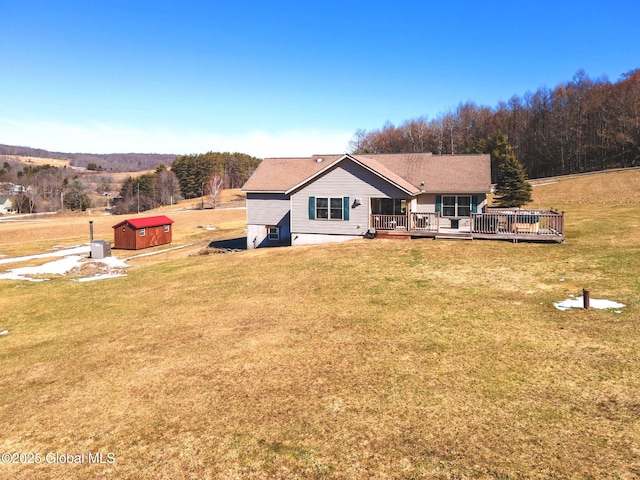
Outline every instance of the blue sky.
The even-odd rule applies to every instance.
[[[212,151],[237,151],[257,156],[290,156],[345,152],[356,129],[381,128],[387,120],[395,124],[422,116],[433,118],[467,101],[493,107],[511,97],[571,80],[580,68],[593,78],[604,76],[615,82],[626,72],[640,67],[640,4],[637,0],[581,1],[457,1],[441,2],[398,0],[391,2],[361,1],[172,1],[122,0],[70,1],[0,0],[0,143],[62,151],[95,153],[144,152],[185,154]]]

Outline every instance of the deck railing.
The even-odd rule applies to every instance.
[[[507,210],[503,211],[493,211],[482,213],[471,213],[471,232],[481,234],[512,234],[516,236],[521,234],[560,237],[564,236],[564,213],[552,210]]]
[[[408,230],[408,219],[407,215],[393,215],[371,214],[371,227],[377,230]]]
[[[513,238],[516,242],[518,238],[525,239],[543,239],[559,241],[564,241],[564,213],[551,210],[496,210],[482,213],[471,213],[470,220],[470,229],[459,232],[486,239],[488,235],[494,235],[498,238],[504,239]],[[410,235],[412,231],[417,235],[433,232],[440,233],[440,214],[431,212],[412,212],[404,215],[394,215],[372,214],[370,228],[381,231],[403,231]],[[447,233],[451,233],[451,229],[446,229]]]
[[[438,213],[432,212],[411,212],[411,229],[414,230],[422,231],[439,232],[439,223],[440,217]]]
[[[439,214],[432,212],[412,212],[407,215],[393,215],[371,214],[371,228],[378,230],[391,231],[395,230],[408,231],[435,232],[439,232]]]

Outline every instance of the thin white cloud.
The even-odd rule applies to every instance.
[[[280,132],[255,131],[231,135],[224,135],[199,131],[185,132],[172,130],[165,127],[157,127],[146,129],[123,125],[92,124],[88,125],[74,125],[41,120],[31,122],[0,118],[0,143],[44,149],[52,151],[74,153],[169,153],[180,154],[203,153],[209,151],[227,151],[244,153],[258,157],[299,156],[308,156],[315,153],[343,153],[347,151],[348,142],[354,133],[330,129],[324,130],[292,130]]]

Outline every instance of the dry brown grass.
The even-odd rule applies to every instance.
[[[570,204],[603,204],[612,205],[621,204],[640,203],[640,169],[624,171],[617,171],[579,176],[537,181],[532,182],[533,186],[534,203],[555,206]]]
[[[106,175],[111,178],[113,183],[118,186],[122,184],[128,177],[138,177],[145,174],[150,174],[156,172],[152,168],[151,170],[147,170],[131,172],[93,172],[92,174],[96,176]]]
[[[19,156],[12,155],[10,156],[5,156],[21,162],[27,165],[33,165],[37,166],[42,165],[49,165],[60,168],[68,167],[70,164],[69,160],[57,159],[35,157]]]
[[[640,283],[639,202],[622,205],[587,205],[566,201],[568,243],[559,245],[431,241],[356,241],[343,244],[248,251],[234,254],[166,259],[133,266],[126,278],[80,285],[63,278],[40,284],[0,283],[0,306],[9,335],[0,338],[0,450],[12,452],[115,453],[114,465],[0,465],[0,474],[13,478],[218,478],[444,478],[637,478],[640,474],[639,342],[637,332]],[[621,314],[604,311],[557,311],[551,303],[579,293],[587,285],[595,296],[627,303]],[[612,211],[624,213],[626,220],[601,228]],[[193,232],[204,220],[205,212],[188,212]]]
[[[93,220],[94,238],[113,242],[113,226],[124,219],[156,215],[166,215],[174,220],[173,241],[175,245],[206,241],[211,238],[219,237],[229,230],[240,234],[245,225],[245,210],[227,210],[223,209],[201,210],[191,209],[193,200],[187,200],[173,207],[166,207],[138,214],[117,216],[113,215],[105,215],[100,211],[93,210],[82,213],[69,213],[14,219],[8,218],[0,223],[0,254],[11,257],[40,253],[61,246],[67,247],[89,243],[90,223]],[[217,228],[216,233],[206,229],[207,226]],[[235,193],[228,194],[232,199]]]

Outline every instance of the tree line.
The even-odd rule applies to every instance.
[[[204,196],[211,196],[210,205],[217,206],[219,193],[224,188],[237,188],[243,185],[259,163],[260,159],[239,153],[207,152],[209,153],[182,156],[175,159],[170,169],[164,164],[160,164],[153,173],[145,174],[135,177],[129,176],[121,185],[120,196],[113,210],[115,214],[133,213],[175,203],[183,198],[188,199],[202,197],[204,202]]]
[[[84,184],[77,175],[70,175],[67,169],[55,167],[50,165],[26,166],[22,167],[21,163],[5,161],[0,169],[0,181],[3,188],[0,195],[10,199],[18,213],[29,213],[55,211],[66,209],[73,210],[85,210],[90,207],[91,203]]]
[[[122,182],[120,190],[120,196],[111,211],[116,214],[121,214],[139,212],[167,205],[172,205],[182,199],[179,183],[175,174],[163,163],[159,164],[153,173],[143,174],[136,177],[129,176]]]
[[[70,160],[70,165],[85,168],[89,170],[97,170],[115,172],[122,172],[148,170],[153,169],[162,162],[170,166],[176,156],[173,154],[145,154],[141,153],[109,154],[71,153],[54,152],[28,147],[5,145],[0,144],[0,155],[13,156],[21,156],[41,158],[48,158],[60,160]]]
[[[640,165],[640,68],[623,75],[619,81],[613,83],[604,78],[592,79],[583,71],[578,71],[571,81],[559,85],[552,89],[544,87],[520,97],[515,96],[493,108],[468,102],[431,120],[425,117],[408,120],[398,127],[388,122],[380,129],[356,131],[350,143],[351,153],[395,153],[430,152],[441,154],[489,153],[489,142],[499,134],[504,134],[530,178],[536,178]],[[492,173],[496,182],[497,168]]]
[[[243,185],[259,163],[260,159],[239,153],[208,152],[200,155],[190,155],[177,158],[172,167],[160,162],[153,172],[127,177],[120,186],[119,195],[113,199],[112,212],[116,214],[134,213],[176,203],[184,198],[212,197],[207,203],[217,207],[219,193],[224,188],[237,188]],[[65,210],[85,210],[91,206],[88,187],[89,178],[72,169],[56,167],[48,164],[33,166],[24,164],[7,156],[0,169],[0,197],[7,197],[11,199],[18,213],[30,213]],[[111,176],[104,175],[94,178],[95,193],[105,197],[106,206],[111,188]],[[96,166],[90,170],[101,170]]]
[[[171,170],[177,176],[184,198],[194,198],[209,194],[214,186],[211,181],[214,176],[220,180],[222,188],[238,188],[242,186],[260,163],[260,159],[242,153],[216,152],[209,152],[204,154],[196,154],[177,157],[173,162]]]

